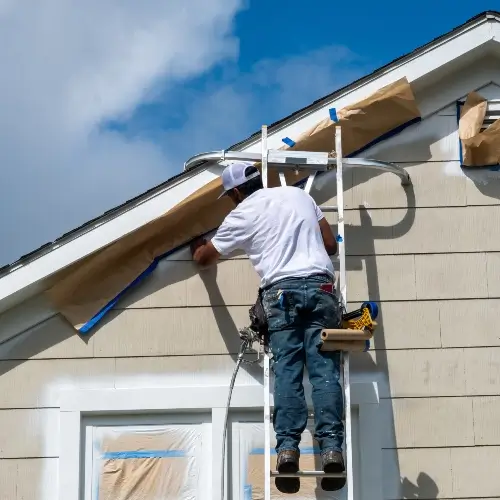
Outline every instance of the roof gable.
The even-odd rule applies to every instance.
[[[200,187],[218,177],[221,168],[213,165],[186,171],[132,200],[31,253],[23,257],[15,263],[0,270],[0,312],[41,291],[48,285],[47,279],[63,269],[110,244],[159,216]],[[500,53],[500,13],[491,11],[479,14],[462,25],[410,53],[400,57],[372,73],[269,126],[269,148],[279,148],[283,137],[296,137],[303,131],[322,119],[332,103],[341,108],[362,99],[388,83],[404,76],[410,81],[416,93],[444,73],[482,55]],[[260,134],[256,133],[228,149],[258,152],[260,148]],[[449,104],[423,101],[419,103],[423,119],[436,110],[436,106]],[[472,89],[468,88],[460,96]]]

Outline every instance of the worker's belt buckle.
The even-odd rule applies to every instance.
[[[331,283],[327,283],[329,284],[321,284],[320,287],[321,290],[328,293],[333,294],[333,284]]]

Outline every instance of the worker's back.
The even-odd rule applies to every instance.
[[[225,231],[222,226],[216,239],[212,240],[217,249],[219,239],[222,246],[226,246],[227,239],[231,239],[232,249],[241,248],[246,252],[255,269],[262,279],[261,287],[285,278],[305,276],[313,274],[326,273],[333,275],[332,263],[325,249],[318,222],[322,215],[312,197],[299,188],[288,186],[274,188],[260,189],[248,197],[231,212],[225,222],[229,230]]]

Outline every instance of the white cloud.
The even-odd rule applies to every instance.
[[[114,206],[169,177],[172,171],[158,146],[146,140],[127,140],[116,133],[99,131],[99,124],[115,118],[126,118],[141,103],[154,98],[159,84],[164,89],[202,73],[221,60],[237,57],[239,41],[232,34],[232,22],[237,11],[243,7],[243,0],[84,0],[48,0],[41,2],[0,0],[0,110],[0,233],[1,237],[0,264],[5,263]]]
[[[331,46],[284,59],[262,60],[244,74],[238,72],[235,64],[239,51],[239,41],[232,33],[232,22],[237,12],[246,6],[247,0],[84,0],[46,0],[39,4],[21,0],[0,0],[0,110],[0,265],[9,262],[135,196],[181,171],[182,163],[194,153],[227,147],[258,129],[261,124],[277,120],[359,76],[363,63],[344,46]],[[179,127],[165,131],[122,135],[101,126],[112,120],[134,123],[133,114],[143,104],[175,101]],[[222,76],[216,81],[209,80],[205,88],[184,90],[184,84],[221,62],[227,63]],[[173,111],[169,108],[162,111],[170,117]]]

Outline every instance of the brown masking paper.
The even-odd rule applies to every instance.
[[[233,207],[229,198],[217,199],[222,189],[221,181],[219,177],[197,191],[166,213],[88,257],[64,270],[56,284],[46,292],[53,306],[78,330],[128,286],[160,256],[187,243],[195,237],[208,232],[219,226]],[[369,144],[375,139],[420,116],[408,79],[403,78],[383,88],[361,101],[337,111],[339,123],[343,128],[342,135],[344,155],[350,154]],[[335,123],[328,117],[296,139],[295,147],[286,149],[332,152],[334,143]],[[306,173],[296,175],[292,171],[286,176],[288,184],[295,184],[306,177]],[[278,173],[271,169],[269,173],[269,187],[279,186]]]
[[[201,434],[198,426],[144,426],[136,428],[101,428],[96,431],[98,435],[97,442],[99,452],[95,454],[95,468],[99,469],[98,500],[156,500],[160,498],[167,500],[187,500],[199,497],[198,484],[200,461],[198,457],[201,446]]]
[[[459,127],[459,136],[461,141],[462,153],[462,165],[469,167],[479,167],[496,165],[500,164],[500,119],[496,120],[483,131],[481,131],[487,110],[487,100],[475,92],[471,92],[468,96],[460,112]]]

